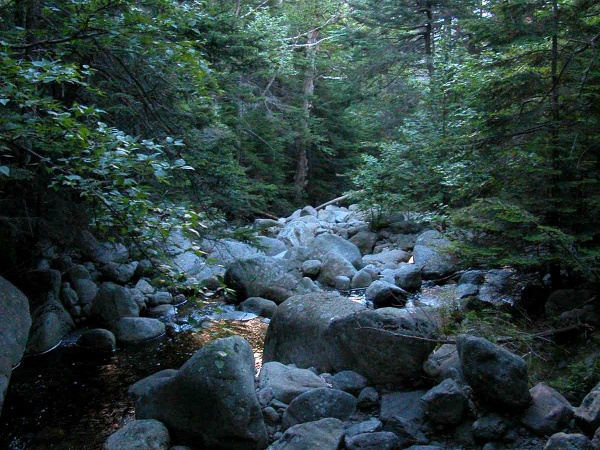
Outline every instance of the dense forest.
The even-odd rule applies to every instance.
[[[511,265],[549,270],[555,288],[565,281],[565,274],[590,280],[599,279],[600,209],[600,72],[597,49],[600,39],[600,7],[594,0],[347,0],[245,1],[3,0],[0,12],[0,237],[4,247],[3,276],[30,264],[36,248],[48,241],[67,246],[77,230],[89,225],[107,237],[123,236],[143,242],[175,225],[199,232],[224,219],[243,222],[267,214],[277,215],[346,194],[373,212],[373,227],[385,212],[400,213],[467,238],[462,251],[476,264]]]

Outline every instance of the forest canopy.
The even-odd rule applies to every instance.
[[[512,265],[550,270],[557,284],[561,267],[590,279],[599,277],[600,70],[596,51],[600,40],[600,5],[591,0],[456,0],[242,1],[16,0],[2,1],[0,11],[0,238],[9,244],[3,270],[26,263],[33,251],[22,252],[47,238],[67,246],[75,231],[90,224],[98,232],[143,241],[176,225],[199,231],[223,218],[242,222],[266,213],[283,214],[308,203],[319,204],[344,193],[375,213],[397,212],[467,238],[462,251],[476,264]]]

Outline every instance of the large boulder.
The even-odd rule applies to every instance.
[[[53,348],[60,343],[64,336],[75,328],[73,320],[62,304],[58,301],[54,300],[50,300],[36,308],[32,313],[32,325],[27,343],[26,354],[32,354],[43,353]]]
[[[343,425],[341,420],[334,418],[325,418],[317,421],[299,424],[293,426],[287,429],[280,439],[272,444],[268,450],[306,450],[310,449],[329,450],[338,450],[342,442],[344,433]]]
[[[343,276],[351,280],[357,272],[355,267],[341,254],[332,250],[323,255],[322,264],[317,280],[322,283],[329,286],[335,287],[337,278]]]
[[[467,406],[467,398],[457,383],[449,377],[427,392],[421,399],[424,405],[425,411],[433,422],[444,425],[453,425],[459,423]]]
[[[308,391],[300,395],[293,400],[285,411],[283,416],[282,425],[284,429],[297,424],[316,421],[324,418],[333,417],[342,420],[347,420],[354,414],[357,404],[357,399],[349,393],[334,389],[323,387]]]
[[[339,236],[329,233],[323,233],[318,236],[307,245],[312,259],[325,260],[329,252],[333,252],[338,254],[352,264],[356,269],[360,269],[363,265],[361,252],[357,246],[351,242]]]
[[[167,450],[171,449],[169,433],[165,425],[156,420],[150,419],[148,420],[135,420],[130,422],[110,436],[103,446],[103,450]]]
[[[402,391],[389,393],[382,396],[380,412],[379,416],[384,425],[383,430],[394,433],[399,438],[400,442],[399,448],[404,448],[416,443],[426,443],[427,439],[421,430],[426,418],[424,406],[420,400],[427,392],[423,390],[418,390],[414,391]]]
[[[254,358],[252,349],[246,340],[238,336],[216,340],[206,345],[184,364],[175,376],[171,377],[147,390],[138,401],[136,408],[136,418],[141,419],[154,418],[164,423],[177,441],[193,447],[239,450],[258,450],[266,447],[268,438],[259,403],[256,396],[254,384]]]
[[[484,282],[479,288],[478,297],[483,301],[493,304],[497,304],[508,303],[513,304],[520,289],[518,286],[519,282],[518,278],[514,269],[493,269],[486,272]]]
[[[575,409],[575,417],[578,424],[583,430],[591,434],[600,427],[600,383],[598,383],[585,397],[579,407]]]
[[[205,259],[200,256],[200,248],[185,236],[184,232],[180,229],[175,229],[168,237],[165,243],[158,243],[170,260],[170,265],[175,269],[189,277],[193,277],[199,282],[204,280],[213,275],[223,273],[224,269],[216,265],[207,264]]]
[[[382,280],[375,280],[368,288],[365,293],[365,298],[373,303],[375,308],[388,307],[393,306],[400,307],[405,305],[407,301],[407,295],[408,293],[401,288],[395,285]]]
[[[511,410],[521,410],[527,407],[531,401],[531,396],[528,389],[527,366],[523,359],[500,346],[492,343],[485,339],[462,334],[457,340],[457,347],[465,380],[473,389],[477,397],[488,406]]]
[[[147,392],[152,389],[158,384],[163,383],[178,374],[178,370],[172,369],[164,369],[140,380],[139,380],[128,388],[128,394],[136,399],[138,399],[143,396]]]
[[[362,261],[366,264],[372,264],[383,269],[396,269],[403,263],[407,262],[410,258],[410,254],[400,249],[385,249],[378,253],[364,256]]]
[[[521,420],[524,425],[538,435],[551,435],[560,431],[566,428],[573,417],[573,408],[565,398],[558,392],[544,383],[539,383],[530,390],[532,398],[532,403],[525,412]]]
[[[139,262],[136,261],[128,263],[120,263],[110,262],[101,267],[101,271],[105,278],[110,281],[121,284],[125,284],[129,282],[134,276]]]
[[[327,387],[325,380],[309,370],[298,368],[294,366],[284,365],[276,361],[272,361],[264,364],[260,370],[258,387],[260,391],[270,391],[270,397],[274,398],[284,403],[288,404],[298,396],[303,393],[316,388]]]
[[[99,289],[95,282],[90,279],[77,279],[73,281],[73,288],[77,294],[79,301],[80,305],[85,306],[91,304],[95,298],[97,294]]]
[[[315,238],[315,234],[318,224],[310,224],[300,221],[292,221],[285,225],[276,238],[280,240],[289,248],[300,247],[306,246]]]
[[[421,271],[419,267],[413,264],[401,264],[394,272],[394,280],[396,285],[401,288],[407,291],[412,292],[418,291],[421,287],[422,283],[422,278]]]
[[[293,295],[306,293],[316,290],[313,284],[304,279],[298,269],[291,261],[264,256],[257,256],[252,258],[235,262],[228,269],[225,275],[225,281],[228,286],[235,290],[238,300],[242,301],[250,297],[262,297],[273,301],[279,304]]]
[[[317,293],[293,296],[280,305],[272,318],[266,335],[263,358],[263,362],[278,361],[284,364],[294,364],[299,367],[306,368],[313,366],[322,372],[331,371],[333,366],[329,354],[333,344],[325,334],[332,318],[352,315],[365,307],[335,293],[327,293]]]
[[[124,344],[137,344],[159,337],[165,333],[165,324],[156,318],[138,317],[122,317],[116,324],[114,328],[114,333],[117,340],[118,341]]]
[[[264,236],[257,236],[256,240],[258,248],[267,256],[274,256],[278,255],[287,251],[287,247],[281,240]]]
[[[91,313],[101,326],[111,330],[122,317],[135,317],[139,316],[139,307],[128,289],[111,282],[106,282],[101,285],[99,290],[93,301],[91,309]]]
[[[128,261],[129,257],[129,252],[127,247],[122,244],[113,242],[109,242],[99,243],[91,233],[87,231],[83,231],[79,237],[79,247],[85,255],[99,262],[104,263],[114,262],[119,263],[124,263]]]
[[[366,230],[360,230],[349,239],[350,242],[357,246],[363,255],[371,254],[375,245],[377,241],[378,237],[377,233],[364,229]]]
[[[428,279],[437,279],[442,278],[456,271],[458,267],[455,258],[451,253],[451,242],[439,232],[435,230],[428,230],[418,236],[413,252],[414,261],[417,266],[421,268],[423,278]]]
[[[29,312],[29,304],[27,299],[24,294],[13,285],[0,276],[0,413],[1,413],[5,394],[11,375],[13,367],[19,364],[24,353],[32,321]]]
[[[567,434],[562,431],[551,436],[545,445],[544,450],[594,450],[594,447],[587,437],[582,434]]]
[[[255,247],[249,244],[231,239],[222,239],[214,241],[206,240],[203,245],[203,249],[207,254],[209,260],[214,260],[226,268],[236,261],[252,258],[262,253]]]
[[[299,367],[307,368],[313,366],[322,372],[353,370],[375,383],[410,382],[422,376],[422,365],[435,346],[435,342],[428,339],[435,336],[435,324],[420,312],[391,308],[370,310],[351,300],[333,293],[320,293],[292,297],[279,306],[271,321],[265,340],[264,361],[279,361],[285,364],[295,364]]]
[[[376,310],[364,309],[355,313],[330,318],[324,337],[328,344],[329,358],[335,372],[345,370],[352,370],[364,376],[372,383],[393,383],[410,384],[422,378],[422,364],[435,347],[436,325],[425,313],[414,310],[391,308],[381,308]]]

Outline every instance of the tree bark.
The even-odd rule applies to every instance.
[[[318,43],[319,29],[312,29],[308,34],[306,51],[307,61],[307,66],[304,77],[303,88],[303,105],[300,135],[296,143],[296,171],[294,179],[294,200],[299,204],[302,200],[307,185],[309,168],[308,161],[308,155],[310,144],[310,119],[313,106],[314,84],[316,73],[316,56],[318,49]]]

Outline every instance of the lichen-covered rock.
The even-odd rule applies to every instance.
[[[401,264],[394,272],[394,281],[397,286],[407,291],[412,292],[418,291],[421,287],[422,283],[422,277],[420,268],[414,264]]]
[[[362,255],[371,254],[375,245],[377,241],[378,237],[377,233],[367,230],[360,230],[350,238],[349,241],[358,247]]]
[[[366,264],[372,264],[383,269],[397,269],[402,264],[407,262],[410,258],[410,254],[400,249],[384,249],[383,251],[364,256],[362,261]]]
[[[322,265],[317,280],[322,283],[335,288],[337,279],[340,276],[344,276],[351,280],[357,272],[356,268],[342,254],[335,251],[330,251],[322,255]]]
[[[370,271],[363,268],[356,273],[353,277],[351,281],[351,289],[363,288],[367,288],[373,281],[373,277]]]
[[[317,293],[293,296],[279,306],[271,320],[265,339],[263,362],[278,361],[284,364],[293,364],[302,368],[316,367],[320,372],[329,372],[332,368],[332,363],[330,359],[330,349],[333,344],[325,334],[329,326],[331,318],[351,315],[365,307],[338,294],[321,292]]]
[[[312,259],[326,260],[326,253],[333,252],[339,255],[348,261],[354,268],[359,269],[361,268],[363,264],[361,252],[355,244],[339,236],[329,233],[323,233],[318,236],[308,244],[308,249]]]
[[[140,419],[153,418],[161,421],[168,427],[174,439],[188,446],[238,450],[259,450],[266,447],[268,438],[260,406],[255,392],[254,381],[254,358],[252,348],[243,338],[236,336],[211,342],[203,347],[183,365],[176,375],[152,387],[138,400],[136,408],[136,417]]]

